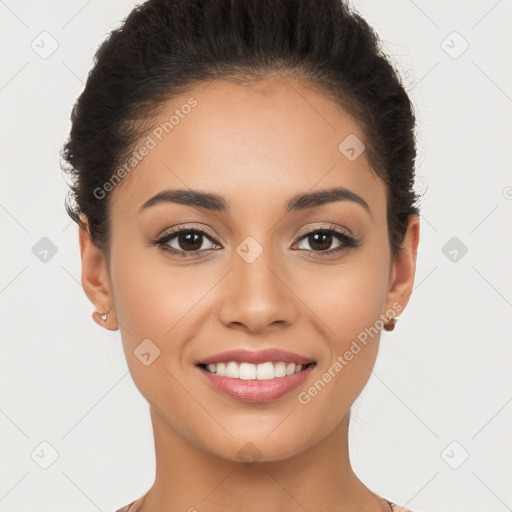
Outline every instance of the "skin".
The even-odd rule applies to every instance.
[[[155,441],[156,479],[150,490],[135,503],[143,511],[237,511],[288,511],[389,512],[389,505],[360,481],[351,468],[348,447],[350,408],[367,383],[377,356],[381,331],[305,406],[296,396],[313,385],[358,336],[397,304],[404,310],[413,288],[419,232],[419,218],[411,215],[401,253],[393,261],[388,240],[385,185],[370,168],[364,153],[352,162],[337,149],[341,141],[351,133],[365,140],[359,123],[323,95],[295,79],[271,79],[243,86],[221,80],[199,85],[163,106],[158,122],[165,120],[192,95],[199,103],[112,192],[110,260],[93,245],[86,231],[79,229],[83,288],[97,310],[93,319],[109,330],[119,329],[132,378],[150,406]],[[258,350],[274,346],[310,357],[318,363],[304,384],[292,393],[270,403],[244,403],[224,396],[208,385],[194,365],[197,360],[222,351],[239,348]],[[231,206],[228,214],[168,202],[137,212],[142,203],[167,188],[191,188],[221,194]],[[342,185],[366,199],[372,214],[353,201],[337,201],[307,210],[283,214],[283,206],[292,195]],[[203,236],[200,253],[186,259],[149,243],[179,224],[207,230],[214,242]],[[361,246],[323,256],[311,236],[299,241],[303,232],[333,225],[361,240]],[[133,353],[143,339],[149,339],[160,349],[160,356],[146,367]],[[256,239],[264,252],[249,264],[235,250],[248,235]],[[244,464],[236,453],[249,442],[259,450],[260,457],[255,464]],[[180,245],[176,237],[171,246],[189,252],[192,245]],[[333,249],[343,243],[334,236],[325,246]],[[99,316],[108,310],[106,323]]]

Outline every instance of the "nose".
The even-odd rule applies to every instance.
[[[297,299],[294,294],[290,276],[286,272],[283,265],[277,262],[270,249],[258,249],[259,255],[253,260],[249,255],[256,250],[253,242],[246,246],[242,245],[233,253],[232,264],[232,269],[221,283],[219,316],[224,325],[241,329],[251,332],[261,332],[279,325],[283,326],[292,324],[297,316]]]

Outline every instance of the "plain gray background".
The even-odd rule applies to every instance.
[[[423,192],[421,237],[415,291],[394,332],[383,332],[378,360],[368,385],[354,405],[350,433],[351,458],[358,477],[375,492],[417,512],[496,512],[512,510],[512,388],[511,383],[512,233],[511,113],[512,109],[511,44],[512,0],[486,0],[465,2],[395,0],[381,1],[360,0],[351,2],[382,37],[384,48],[398,67],[415,107],[418,123],[417,190]],[[47,2],[0,1],[0,171],[0,213],[2,248],[0,252],[0,512],[113,511],[145,493],[154,479],[154,450],[148,407],[129,376],[118,332],[102,330],[91,318],[93,308],[81,287],[77,227],[64,212],[63,201],[67,188],[59,165],[59,151],[69,132],[71,107],[82,89],[97,46],[136,4],[130,0]],[[47,237],[54,249],[43,262],[36,254]]]

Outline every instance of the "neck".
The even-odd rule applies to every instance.
[[[348,447],[348,436],[349,412],[332,432],[318,444],[287,459],[276,461],[260,461],[250,464],[223,459],[192,444],[168,425],[159,413],[150,407],[155,441],[156,465],[156,475],[154,484],[141,501],[137,512],[176,511],[238,512],[242,503],[244,512],[258,512],[263,509],[269,512],[294,512],[298,510],[329,510],[339,512],[390,512],[389,504],[364,486],[354,473],[350,463]]]

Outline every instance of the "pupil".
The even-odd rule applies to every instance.
[[[189,244],[193,242],[192,236],[196,238],[195,243],[192,248],[189,245],[188,249],[193,250],[191,251],[198,250],[201,246],[200,237],[203,236],[199,233],[188,233],[186,234],[180,234],[179,237],[179,244],[181,248],[187,248],[186,244],[189,243]],[[185,247],[182,246],[184,245]]]
[[[324,242],[324,246],[319,248],[320,250],[324,250],[329,248],[330,246],[330,239],[332,235],[328,233],[317,233],[310,236],[311,237],[314,239],[318,238],[319,237],[327,238],[328,242],[326,246],[325,245],[325,239]],[[314,241],[316,242],[312,244],[310,244],[314,249],[314,245],[318,242]]]

